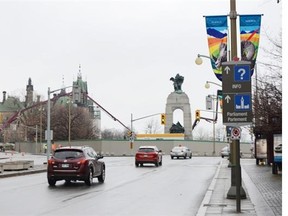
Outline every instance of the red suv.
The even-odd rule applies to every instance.
[[[160,150],[155,146],[140,146],[135,156],[135,165],[137,168],[140,164],[141,167],[145,163],[155,164],[157,167],[162,165],[162,151]]]
[[[103,183],[105,179],[105,163],[98,160],[104,157],[97,154],[93,148],[89,147],[61,147],[63,148],[56,149],[52,157],[48,160],[47,175],[48,182],[50,186],[55,186],[56,181],[63,180],[67,182],[79,180],[80,181],[84,181],[89,187],[93,182],[93,178],[97,177],[99,182]]]

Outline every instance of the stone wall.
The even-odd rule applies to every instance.
[[[170,154],[170,151],[174,146],[181,145],[189,147],[191,149],[194,156],[204,156],[204,155],[208,156],[212,155],[213,149],[213,141],[208,141],[186,140],[138,140],[134,142],[132,150],[131,145],[128,140],[96,140],[94,141],[74,141],[70,144],[74,146],[79,146],[84,145],[93,147],[96,151],[101,153],[107,156],[113,156],[134,155],[138,148],[143,145],[155,145],[162,150],[164,154]],[[16,143],[16,151],[30,153],[35,153],[40,154],[44,153],[44,148],[40,149],[41,146],[38,142],[37,147],[35,143]],[[245,156],[250,157],[251,153],[250,149],[251,147],[249,143],[241,143],[240,149]],[[229,144],[226,142],[215,142],[215,150],[217,156],[222,148]],[[68,142],[55,142],[57,145],[68,146]]]

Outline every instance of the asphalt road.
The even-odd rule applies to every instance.
[[[158,216],[196,215],[206,192],[210,184],[220,162],[221,158],[194,157],[191,159],[178,159],[171,160],[169,156],[163,156],[163,166],[157,167],[150,165],[136,168],[134,164],[134,158],[130,157],[107,157],[103,159],[107,167],[105,183],[101,184],[94,178],[94,184],[90,187],[81,182],[72,183],[68,185],[61,181],[57,182],[56,187],[51,187],[47,184],[46,173],[44,173],[6,178],[0,180],[0,190],[1,198],[0,207],[1,215],[67,215],[99,215],[103,216],[140,215]]]

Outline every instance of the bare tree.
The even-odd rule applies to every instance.
[[[205,131],[204,128],[198,128],[197,129],[197,130],[193,132],[195,133],[196,131],[196,136],[195,134],[194,139],[199,140],[208,140],[209,138],[209,134],[206,129]]]
[[[53,140],[67,140],[69,135],[69,129],[70,131],[71,140],[82,139],[90,139],[94,138],[95,133],[94,132],[95,128],[93,128],[93,123],[89,113],[88,109],[81,107],[70,107],[70,116],[69,113],[69,105],[65,106],[61,105],[54,105],[51,114],[51,128],[53,128]],[[69,118],[70,120],[70,128],[69,125]]]
[[[125,135],[125,131],[122,131],[114,129],[104,129],[101,133],[101,134],[102,139],[124,139]],[[126,134],[127,136],[127,131]]]
[[[279,39],[273,39],[269,38],[270,43],[270,47],[264,47],[263,49],[267,57],[264,62],[260,62],[258,63],[263,71],[258,71],[255,84],[253,87],[254,92],[253,103],[254,121],[253,130],[255,134],[259,132],[264,133],[276,131],[282,131],[282,37],[280,33]]]
[[[155,121],[155,119],[150,119],[150,120],[146,122],[145,131],[146,134],[152,134],[159,133],[161,129],[161,128],[158,121]]]

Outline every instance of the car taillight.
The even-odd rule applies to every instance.
[[[48,160],[48,165],[52,165],[55,164],[55,161],[51,159]]]
[[[84,159],[81,160],[76,163],[80,165],[82,164],[85,164],[86,160]]]

